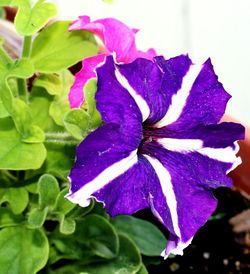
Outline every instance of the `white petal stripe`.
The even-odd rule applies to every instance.
[[[158,138],[157,142],[162,145],[165,149],[182,153],[187,153],[193,151],[195,151],[203,155],[215,160],[226,163],[231,163],[232,167],[227,171],[227,173],[229,172],[238,166],[241,162],[241,161],[240,157],[236,157],[236,155],[239,149],[239,145],[235,141],[234,143],[235,149],[230,146],[223,148],[219,148],[203,147],[203,141],[199,139],[186,139],[164,138]]]
[[[149,117],[150,113],[150,109],[146,101],[138,94],[136,92],[131,86],[125,77],[121,74],[117,68],[115,70],[115,75],[117,79],[117,80],[129,93],[132,96],[141,112],[143,121],[144,121]]]
[[[176,197],[174,192],[170,174],[167,170],[161,163],[160,161],[147,155],[143,155],[150,163],[154,169],[157,175],[160,182],[161,188],[163,193],[166,198],[166,202],[168,207],[170,211],[173,227],[176,235],[180,238],[181,238],[181,234],[178,222],[177,207],[177,202]]]
[[[177,93],[172,96],[171,100],[171,104],[168,109],[167,112],[163,118],[154,125],[155,127],[160,128],[171,124],[178,120],[185,106],[191,90],[194,83],[196,79],[203,67],[203,65],[191,65],[188,71],[184,77],[183,76],[182,84],[181,88],[177,91]]]
[[[110,182],[125,172],[138,162],[137,150],[132,151],[129,156],[125,158],[120,161],[115,163],[107,168],[91,181],[86,184],[77,191],[75,192],[70,191],[65,197],[71,201],[72,202],[78,204],[83,207],[85,207],[89,205],[91,201],[92,196],[91,195],[102,188]]]

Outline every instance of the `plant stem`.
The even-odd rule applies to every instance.
[[[23,43],[22,56],[24,58],[29,58],[30,54],[32,40],[32,36],[25,36],[24,39]]]
[[[17,82],[18,84],[19,96],[24,99],[24,101],[28,103],[28,91],[27,86],[26,79],[18,79]],[[29,58],[30,54],[32,40],[32,36],[25,36],[23,41],[22,58]]]
[[[65,132],[46,132],[45,135],[45,143],[52,143],[60,145],[68,145],[73,146],[78,145],[80,141],[77,140],[69,134]]]

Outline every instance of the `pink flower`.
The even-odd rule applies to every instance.
[[[135,34],[139,31],[136,29],[131,29],[120,21],[116,19],[110,18],[102,19],[91,22],[89,16],[80,16],[77,20],[72,23],[69,29],[70,31],[77,30],[82,30],[89,31],[95,34],[104,44],[104,52],[101,54],[87,58],[82,61],[82,68],[75,76],[75,80],[73,84],[69,93],[69,100],[71,108],[79,108],[84,101],[83,89],[88,80],[92,78],[96,77],[95,69],[99,64],[103,62],[107,55],[115,54],[116,62],[123,63],[129,63],[140,57],[145,58],[151,60],[156,54],[155,49],[150,49],[146,52],[141,51],[137,50],[135,42]]]

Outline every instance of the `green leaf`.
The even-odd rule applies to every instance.
[[[16,215],[12,213],[12,211],[7,208],[2,208],[1,206],[0,211],[0,228],[6,227],[19,225],[24,219],[22,215]]]
[[[67,146],[65,145],[49,144],[50,143],[46,144],[47,153],[47,157],[45,163],[45,171],[54,175],[64,180],[66,180],[70,170],[74,162],[75,152],[75,147]],[[64,156],[67,155],[67,157]]]
[[[26,78],[32,76],[34,69],[31,63],[26,59],[22,59],[15,62],[11,62],[3,64],[0,63],[0,68],[2,68],[0,75],[0,87],[1,91],[0,96],[2,108],[2,117],[7,117],[6,112],[11,115],[16,127],[17,131],[21,134],[23,142],[30,143],[40,143],[44,141],[44,134],[42,130],[38,127],[34,125],[30,111],[28,105],[21,100],[14,97],[8,83],[8,79],[12,77],[22,78]]]
[[[46,89],[38,87],[32,88],[30,99],[30,108],[34,123],[39,126],[39,127],[45,131],[61,131],[62,129],[61,127],[57,126],[54,122],[52,118],[49,114],[49,110],[51,103],[53,100],[53,96],[49,95],[45,90]]]
[[[164,249],[166,245],[166,240],[164,236],[157,227],[150,223],[146,221],[130,216],[120,215],[113,219],[112,223],[116,228],[117,230],[122,232],[126,234],[136,243],[140,250],[142,254],[149,256],[159,256]]]
[[[52,234],[51,242],[54,244],[57,253],[60,254],[60,258],[71,259],[75,259],[79,260],[84,264],[95,261],[100,261],[100,259],[111,259],[117,256],[119,245],[118,236],[112,226],[107,220],[100,216],[96,215],[88,215],[77,222],[76,228],[74,233],[69,236],[56,233]]]
[[[0,231],[0,273],[16,273],[34,274],[44,267],[48,259],[49,247],[47,238],[42,230],[30,229],[21,226],[5,228]]]
[[[138,274],[148,274],[148,272],[145,266],[145,265],[142,264],[141,268],[140,269],[137,273]]]
[[[32,50],[31,55],[31,60],[33,61],[36,71],[47,73],[51,73],[60,71],[69,67],[75,64],[85,58],[97,54],[97,47],[93,41],[93,36],[89,33],[82,31],[77,31],[69,32],[68,30],[70,22],[65,22],[62,21],[54,23],[48,27],[41,31],[34,41]]]
[[[32,209],[28,216],[28,222],[29,228],[38,228],[42,227],[46,219],[47,214],[48,210],[48,207],[47,207],[43,209],[36,208]]]
[[[90,117],[90,127],[93,128],[100,126],[101,122],[102,122],[100,113],[98,111],[96,108],[96,103],[95,96],[97,89],[97,83],[96,79],[90,79],[87,83],[84,88],[84,97],[85,99],[84,108],[85,106]]]
[[[111,225],[106,219],[98,215],[90,214],[92,215],[88,215],[83,219],[82,224],[80,229],[82,237],[81,242],[84,240],[84,243],[90,248],[91,252],[98,256],[108,259],[110,259],[116,256],[118,252],[118,238],[113,227]]]
[[[141,268],[142,264],[140,254],[137,248],[133,242],[126,236],[120,233],[119,238],[120,246],[119,253],[115,259],[102,263],[88,265],[88,266],[82,268],[82,271],[85,271],[90,273],[101,274],[108,274],[106,273],[113,274],[121,273],[126,274],[133,274],[138,273],[138,272]]]
[[[76,226],[76,224],[74,220],[70,218],[67,218],[63,215],[61,215],[62,217],[60,221],[59,231],[63,234],[68,235],[74,233]]]
[[[27,190],[23,187],[18,187],[16,188],[10,187],[8,188],[0,188],[0,204],[5,203],[3,202],[8,202],[10,207],[14,214],[18,214],[22,213],[27,206],[29,201],[29,198]]]
[[[74,79],[72,74],[67,70],[65,70],[60,73],[59,74],[62,89],[60,91],[57,95],[56,94],[53,101],[51,104],[49,111],[50,116],[54,119],[55,123],[60,126],[63,126],[63,118],[66,112],[70,109],[69,105],[68,96],[69,91]]]
[[[50,95],[60,95],[61,92],[63,88],[63,86],[62,82],[60,78],[60,74],[56,73],[52,73],[54,74],[40,74],[38,78],[37,77],[33,83],[33,86],[41,87],[45,89]]]
[[[47,207],[52,208],[54,208],[56,202],[56,198],[60,191],[59,189],[59,185],[55,177],[51,175],[47,174],[45,174],[41,176],[38,182],[39,205],[39,206],[42,210],[43,209]]]
[[[49,19],[55,16],[57,12],[56,9],[55,5],[51,3],[47,3],[43,0],[39,0],[32,8],[30,1],[31,0],[12,0],[14,1],[10,1],[12,6],[16,6],[18,7],[18,11],[14,21],[17,32],[24,36],[29,36],[37,32],[47,23]]]
[[[45,159],[46,155],[46,150],[43,144],[39,143],[30,144],[22,142],[22,137],[17,131],[10,117],[0,120],[0,168],[3,169],[16,170],[37,169],[41,166]]]
[[[68,189],[63,189],[59,194],[57,197],[56,202],[55,209],[53,210],[61,213],[65,215],[69,213],[72,209],[76,207],[76,205],[71,202],[67,199],[66,200],[65,196],[68,192]]]
[[[86,112],[85,110],[81,109],[72,109],[66,113],[63,120],[64,124],[65,127],[70,134],[76,138],[76,139],[81,140],[86,136],[89,129],[90,123],[90,117]]]

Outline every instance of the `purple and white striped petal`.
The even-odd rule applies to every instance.
[[[190,64],[185,76],[182,70],[180,75],[178,69],[170,67],[168,73],[172,75],[173,81],[176,79],[178,84],[182,75],[183,75],[181,85],[176,93],[172,93],[171,103],[163,118],[157,122],[154,126],[160,128],[166,126],[170,129],[177,130],[181,130],[184,128],[191,128],[201,124],[207,125],[218,123],[224,113],[227,102],[230,98],[230,96],[224,89],[222,85],[218,80],[218,78],[215,74],[210,59],[208,59],[202,66]],[[169,87],[168,85],[173,86],[166,81],[162,84],[162,89],[168,93]],[[167,59],[166,64],[167,67],[168,60]]]
[[[197,230],[205,223],[216,208],[216,201],[210,189],[222,186],[232,186],[231,179],[225,176],[225,170],[229,169],[229,164],[219,162],[197,153],[198,152],[189,152],[185,151],[186,154],[167,150],[155,142],[145,144],[142,150],[143,154],[152,165],[159,179],[162,191],[165,197],[165,203],[168,207],[170,212],[170,219],[172,223],[173,231],[169,225],[169,221],[163,217],[164,212],[157,210],[160,217],[158,217],[169,230],[171,235],[166,249],[163,254],[166,258],[170,253],[177,254],[182,254],[183,249],[190,243]]]
[[[76,155],[76,161],[69,175],[69,179],[71,183],[71,187],[67,198],[73,202],[81,205],[86,207],[89,203],[93,193],[104,186],[118,176],[123,173],[137,162],[137,153],[138,143],[135,138],[129,140],[121,134],[119,125],[109,123],[99,128],[88,136],[77,148]]]
[[[136,128],[141,128],[143,120],[147,118],[150,112],[149,106],[144,98],[134,89],[130,85],[125,78],[121,76],[114,63],[112,56],[108,56],[105,63],[97,69],[98,79],[97,86],[98,84],[98,89],[96,94],[97,108],[101,114],[104,122],[109,123],[116,123],[120,125],[129,135],[134,134],[130,131]]]
[[[123,65],[116,65],[116,74],[117,78],[130,93],[130,89],[134,90],[140,97],[144,99],[147,104],[148,109],[144,108],[145,109],[144,113],[143,121],[147,120],[146,123],[148,124],[152,124],[159,120],[163,117],[167,110],[167,98],[166,94],[162,92],[161,88],[162,76],[162,72],[160,68],[153,62],[145,59],[140,58],[132,63]],[[142,109],[143,105],[138,108]],[[137,104],[139,105],[139,101]]]

